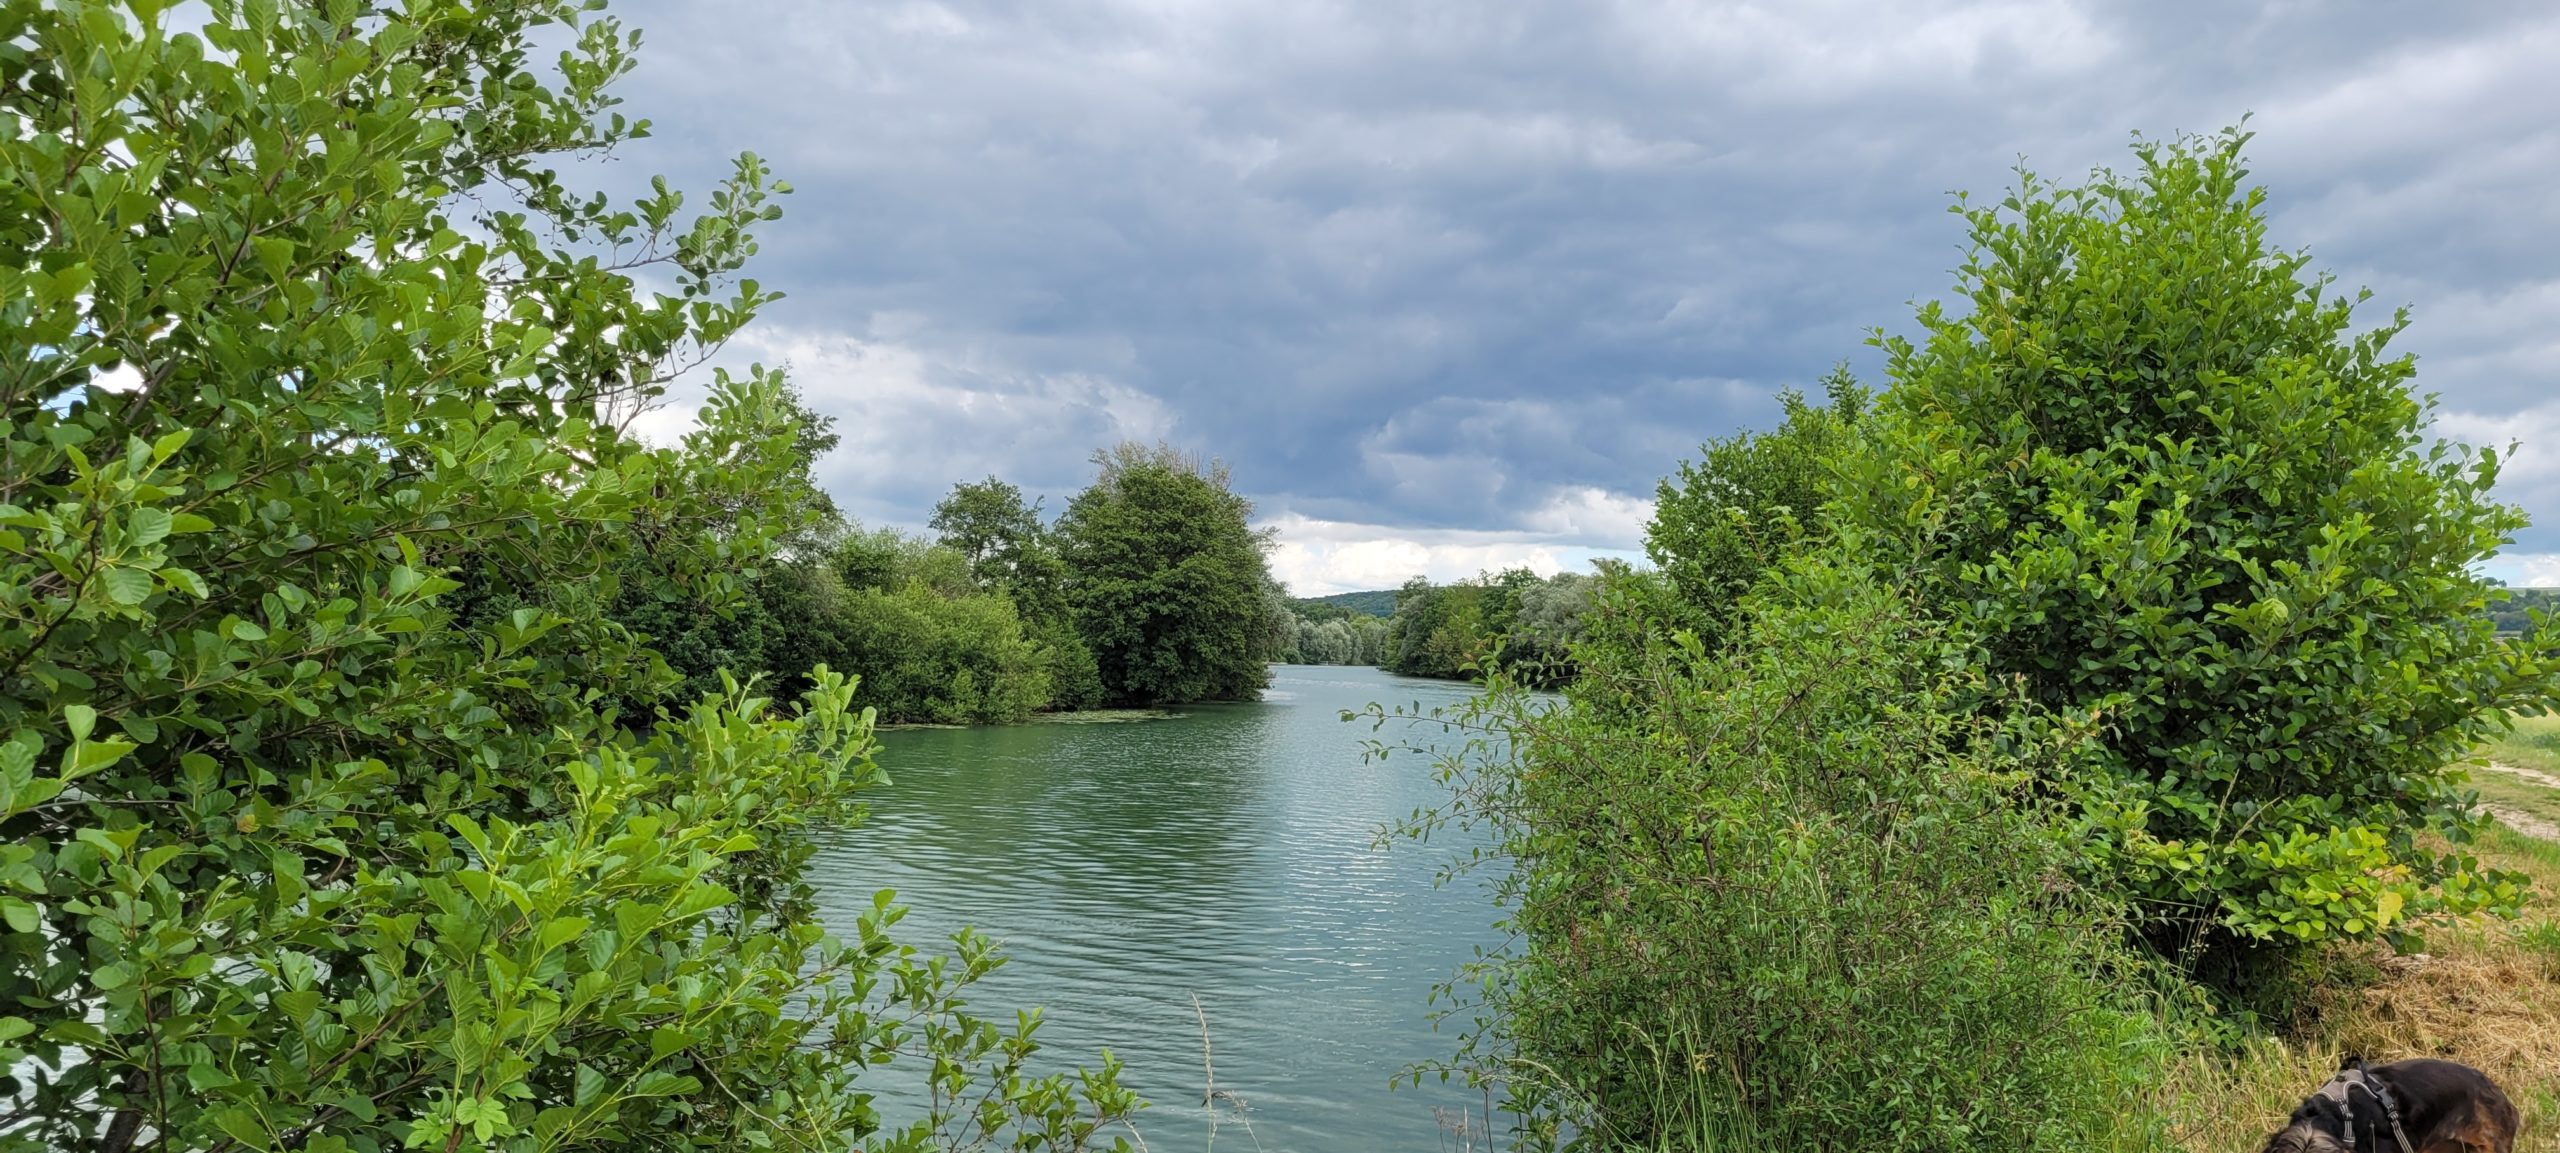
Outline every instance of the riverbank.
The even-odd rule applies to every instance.
[[[1018,725],[1061,724],[1067,725],[1128,723],[1177,719],[1185,714],[1177,711],[1159,708],[1118,708],[1034,713],[1015,721],[1003,721],[977,725],[925,722],[903,722],[876,725],[877,731],[951,730]]]
[[[2504,1086],[2524,1117],[2518,1153],[2560,1153],[2560,772],[2560,717],[2521,722],[2517,734],[2482,751],[2494,764],[2474,770],[2473,782],[2496,821],[2472,848],[2487,865],[2529,875],[2539,900],[2513,923],[2476,917],[2426,931],[2424,951],[2401,956],[2379,946],[2337,950],[2324,959],[2319,981],[2307,985],[2292,1019],[2250,1043],[2241,1056],[2201,1055],[2181,1060],[2165,1090],[2164,1114],[2177,1120],[2176,1138],[2189,1153],[2252,1153],[2279,1121],[2350,1054],[2377,1062],[2415,1056],[2439,1056],[2478,1066]]]

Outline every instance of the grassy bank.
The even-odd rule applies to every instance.
[[[2520,1153],[2560,1153],[2560,842],[2517,831],[2520,826],[2548,834],[2560,826],[2560,718],[2523,719],[2514,735],[2481,751],[2494,762],[2551,778],[2484,769],[2474,772],[2474,784],[2501,819],[2474,847],[2486,863],[2532,876],[2539,901],[2516,923],[2474,919],[2427,931],[2425,952],[2400,957],[2378,948],[2342,950],[2327,957],[2321,979],[2297,1002],[2294,1020],[2248,1044],[2241,1054],[2192,1055],[2177,1064],[2163,1103],[2181,1145],[2192,1153],[2249,1153],[2300,1099],[2329,1076],[2346,1054],[2377,1061],[2424,1055],[2455,1059],[2482,1068],[2508,1090],[2525,1118]]]

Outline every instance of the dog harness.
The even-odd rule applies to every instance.
[[[2341,1071],[2314,1095],[2334,1101],[2340,1109],[2350,1143],[2354,1140],[2355,1112],[2352,1102],[2355,1091],[2360,1088],[2379,1105],[2400,1153],[2416,1153],[2416,1148],[2408,1139],[2403,1129],[2396,1102],[2386,1086],[2372,1081],[2362,1067]]]

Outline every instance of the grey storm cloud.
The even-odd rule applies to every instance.
[[[639,71],[620,92],[657,132],[620,162],[703,188],[738,150],[756,150],[799,190],[765,240],[759,278],[789,292],[744,351],[784,362],[848,436],[827,469],[847,507],[874,519],[913,524],[950,483],[992,471],[1054,495],[1080,484],[1088,452],[1117,436],[1163,437],[1224,459],[1266,512],[1453,534],[1528,531],[1577,493],[1641,499],[1699,440],[1772,421],[1778,388],[1808,384],[1841,359],[1872,378],[1871,328],[1906,329],[1912,301],[1946,293],[1962,236],[1948,193],[1997,194],[2020,161],[2057,178],[2124,161],[2130,136],[2217,130],[2249,114],[2278,240],[2377,295],[2372,322],[2409,303],[2423,386],[2443,395],[2449,432],[2529,442],[2506,493],[2544,520],[2518,548],[2560,553],[2560,467],[2533,454],[2560,442],[2560,11],[2546,3],[2009,3],[1353,2],[642,0],[616,10],[648,33]],[[1629,547],[1631,519],[1592,519],[1573,545]]]

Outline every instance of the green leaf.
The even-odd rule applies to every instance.
[[[157,544],[168,537],[172,531],[175,518],[166,511],[152,506],[134,509],[129,518],[129,543],[136,547],[146,547]]]
[[[64,752],[61,763],[61,775],[67,781],[75,781],[115,764],[137,747],[132,741],[116,738],[74,741]]]
[[[154,592],[154,583],[150,573],[142,570],[111,565],[99,573],[102,585],[110,600],[118,604],[130,606],[142,604]]]
[[[266,1150],[273,1147],[274,1137],[254,1110],[243,1107],[227,1107],[212,1111],[211,1117],[217,1127],[249,1150]]]
[[[272,282],[283,283],[291,276],[294,251],[294,246],[290,240],[280,237],[263,236],[255,238],[252,242],[258,260]]]
[[[200,600],[209,598],[212,592],[202,578],[192,570],[171,567],[159,570],[157,575],[167,586],[187,592]]]

